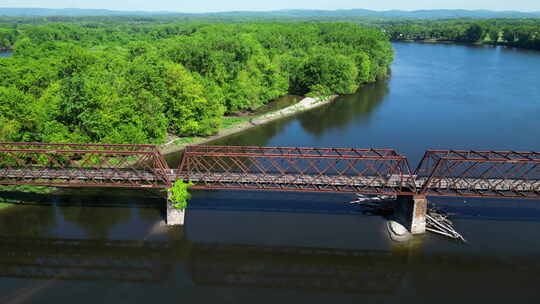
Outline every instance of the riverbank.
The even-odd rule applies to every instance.
[[[223,127],[217,134],[207,137],[194,137],[174,138],[167,143],[160,146],[160,149],[163,154],[168,154],[183,151],[187,145],[200,145],[206,143],[261,125],[299,113],[316,108],[334,101],[337,97],[337,95],[332,95],[334,96],[310,98],[312,97],[307,97],[295,104],[282,109],[263,114],[256,114],[239,117],[228,117],[225,122]]]

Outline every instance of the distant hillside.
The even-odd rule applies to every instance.
[[[407,18],[430,19],[457,18],[536,18],[540,17],[540,12],[499,11],[479,10],[428,10],[406,11],[397,10],[379,11],[360,9],[351,9],[349,10],[286,10],[262,12],[248,12],[242,11],[232,12],[214,13],[217,15],[221,15],[225,16],[229,15],[246,16],[284,16],[291,17],[295,16],[304,17],[344,17],[348,16],[355,17],[390,17]]]
[[[9,17],[38,17],[61,16],[77,17],[82,16],[105,16],[146,15],[150,16],[153,15],[158,15],[161,13],[138,11],[119,11],[100,9],[74,9],[70,8],[64,9],[31,8],[0,8],[0,16]]]
[[[57,9],[35,8],[0,8],[0,16],[9,17],[31,17],[66,16],[70,17],[89,16],[199,16],[203,17],[208,16],[225,16],[268,17],[367,17],[394,18],[431,19],[462,18],[540,18],[540,12],[500,11],[478,10],[428,10],[406,11],[395,10],[381,11],[377,11],[361,9],[339,10],[305,10],[301,9],[297,10],[261,11],[236,11],[213,13],[203,13],[197,14],[165,11],[161,12],[133,11],[119,11],[100,9]]]

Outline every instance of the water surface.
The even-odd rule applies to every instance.
[[[0,211],[0,303],[146,303],[159,301],[195,303],[328,303],[453,303],[473,300],[494,303],[529,303],[538,295],[537,286],[540,270],[540,202],[532,200],[460,199],[432,199],[436,203],[453,213],[455,224],[470,243],[465,245],[431,235],[420,236],[408,245],[395,244],[387,237],[384,218],[362,214],[350,201],[351,195],[220,191],[196,191],[190,205],[184,229],[163,227],[162,197],[151,191],[73,190],[54,197],[36,195],[20,198],[26,205]],[[427,148],[540,150],[538,131],[540,127],[540,53],[503,48],[397,43],[391,79],[361,88],[357,94],[340,98],[330,105],[219,140],[216,144],[243,145],[394,148],[408,156],[413,167]]]

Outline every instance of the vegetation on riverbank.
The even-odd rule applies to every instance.
[[[228,116],[224,117],[224,121],[222,127],[219,132],[211,136],[205,137],[176,137],[167,143],[160,146],[162,153],[167,154],[177,152],[182,150],[189,145],[201,145],[239,132],[289,116],[312,109],[316,107],[324,105],[333,101],[338,96],[323,96],[315,98],[305,98],[298,102],[293,102],[297,97],[286,96],[288,100],[284,103],[280,100],[267,105],[252,113],[244,113],[240,116]]]
[[[214,134],[228,121],[223,119],[224,115],[257,108],[269,101],[287,94],[342,94],[353,93],[361,83],[373,82],[386,75],[393,58],[393,51],[387,37],[381,31],[343,23],[292,23],[206,24],[186,23],[140,26],[124,24],[61,24],[57,23],[6,28],[0,29],[0,41],[9,41],[14,50],[14,57],[0,60],[0,141],[26,141],[96,143],[165,143],[169,133],[182,137],[205,136]]]

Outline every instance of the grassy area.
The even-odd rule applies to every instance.
[[[179,138],[174,141],[173,140],[173,145],[188,145],[196,142],[202,138],[200,137],[182,137],[180,138]]]
[[[190,145],[194,145],[201,144],[208,140],[212,138],[212,135],[210,138],[200,137],[183,137],[175,139],[172,143],[162,146],[162,152],[165,154],[172,152],[176,150]],[[222,124],[220,128],[220,132],[227,132],[227,130],[240,126],[246,123],[257,115],[250,115],[248,116],[229,116],[223,117]]]
[[[247,122],[248,121],[252,118],[254,117],[250,116],[245,116],[241,117],[233,116],[228,116],[223,118],[222,127],[222,129],[225,129],[233,127],[236,125]]]
[[[167,144],[161,146],[162,152],[166,154],[177,151],[189,145],[203,144],[208,141],[215,139],[220,136],[227,135],[238,131],[238,128],[242,129],[250,125],[249,120],[271,113],[278,111],[298,103],[304,97],[300,96],[286,95],[259,108],[255,111],[246,113],[242,116],[223,116],[221,125],[219,129],[219,133],[215,135],[207,137],[184,137],[178,138]]]

